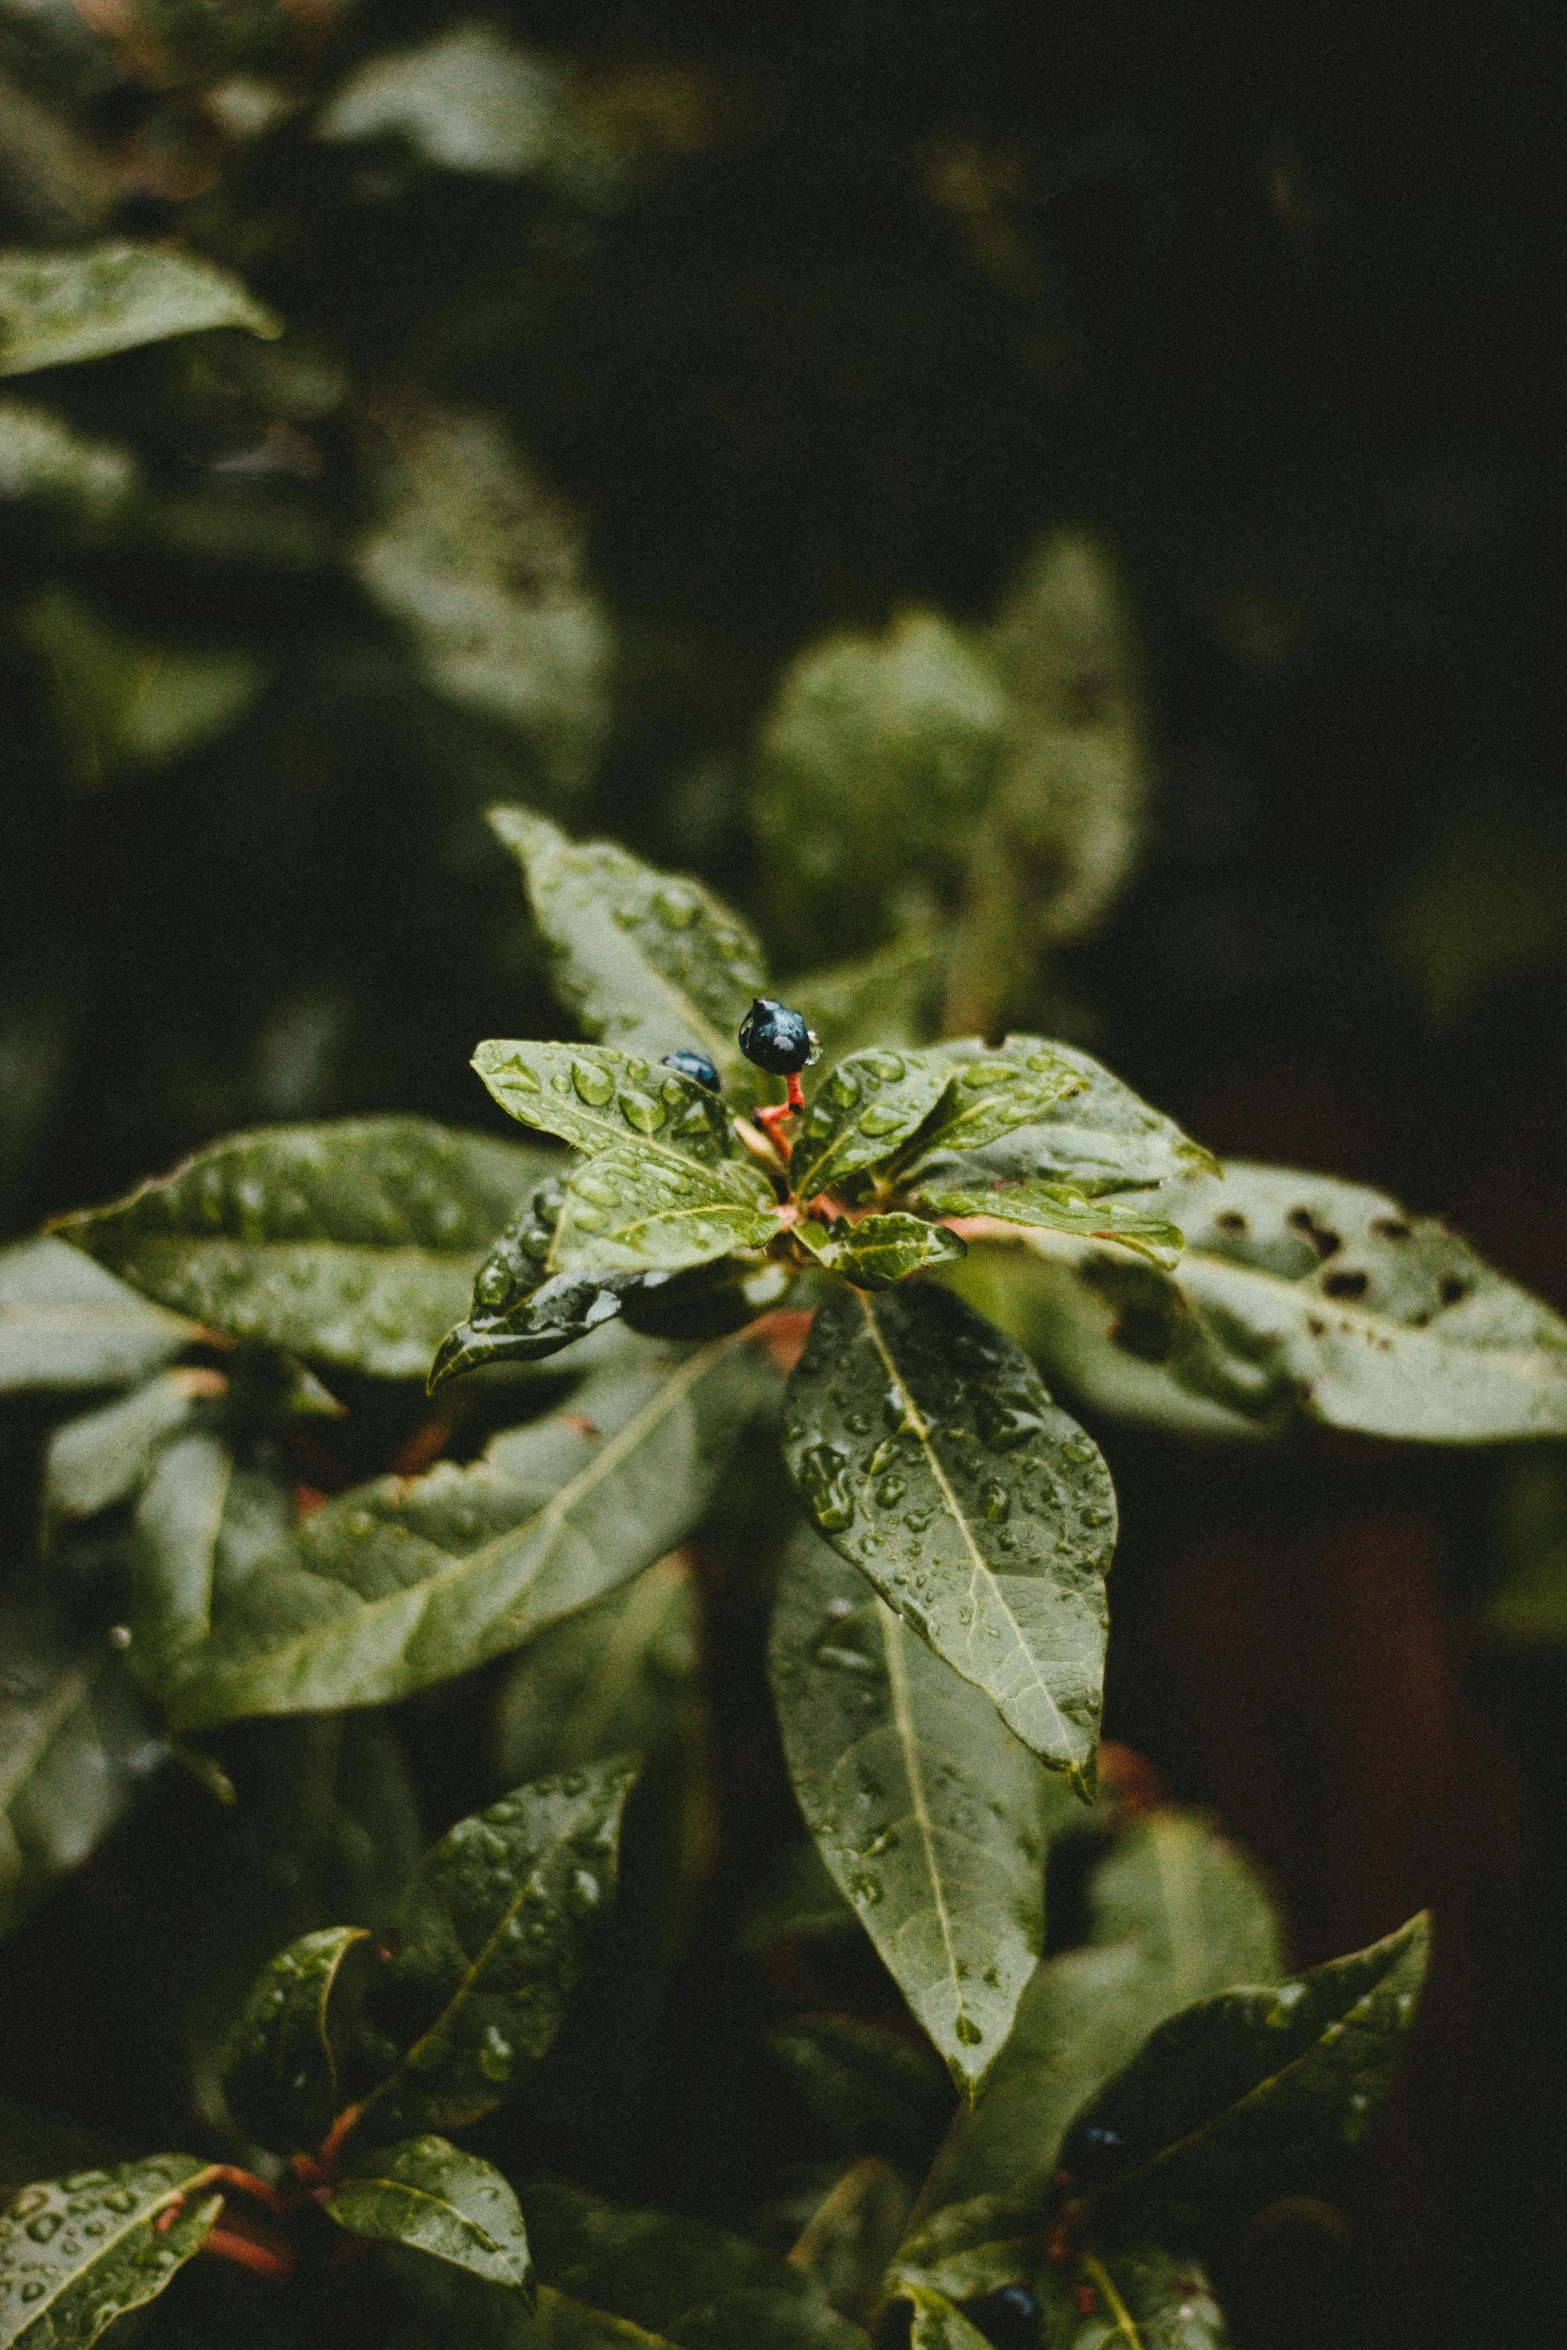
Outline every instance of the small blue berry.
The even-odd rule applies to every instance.
[[[802,1014],[773,999],[757,998],[739,1028],[738,1039],[742,1055],[755,1066],[771,1074],[789,1076],[803,1070],[813,1058],[817,1043]]]
[[[682,1049],[663,1056],[663,1063],[694,1082],[716,1092],[720,1089],[720,1076],[715,1063],[706,1055],[695,1051]]]
[[[996,2350],[1036,2350],[1040,2340],[1041,2304],[1033,2292],[1021,2285],[1013,2284],[962,2305],[964,2315]]]
[[[1113,2177],[1123,2166],[1126,2156],[1125,2143],[1119,2132],[1103,2124],[1085,2122],[1070,2131],[1061,2151],[1061,2166],[1068,2174],[1074,2188],[1095,2186]]]

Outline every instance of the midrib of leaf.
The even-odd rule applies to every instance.
[[[579,1116],[583,1124],[600,1130],[606,1138],[606,1147],[612,1149],[634,1148],[638,1158],[657,1160],[685,1176],[695,1172],[711,1182],[721,1182],[719,1169],[743,1163],[734,1159],[723,1159],[715,1164],[676,1149],[656,1136],[630,1135],[624,1121],[615,1122],[600,1112],[597,1105],[586,1104],[577,1096],[573,1115]],[[606,1050],[622,1054],[622,1047],[610,1046]]]
[[[339,2087],[338,2069],[327,2023],[328,2008],[338,1975],[349,1950],[359,1941],[368,1939],[368,1929],[353,1929],[351,1938],[345,1939],[322,1978],[314,2020],[326,2064],[329,2086],[329,2100],[332,2110],[336,2112]]]
[[[904,1761],[914,1819],[920,1836],[950,1977],[956,1990],[960,2013],[967,2013],[960,1987],[949,1910],[939,1866],[920,1762],[919,1742],[912,1712],[906,1667],[901,1647],[902,1628],[895,1614],[878,1595],[875,1602],[893,1703],[895,1726]]]
[[[456,2220],[461,2230],[476,2241],[481,2247],[502,2257],[512,2258],[506,2246],[490,2236],[482,2225],[463,2212],[447,2198],[401,2180],[382,2174],[356,2173],[343,2182],[345,2186],[372,2185],[411,2202],[423,2202]],[[366,2110],[371,2100],[361,2110]]]
[[[891,1380],[903,1400],[907,1423],[920,1445],[952,1519],[959,1530],[972,1563],[971,1596],[976,1593],[981,1579],[994,1590],[995,1596],[1013,1630],[1021,1652],[1034,1677],[1034,1685],[1045,1699],[1063,1740],[1070,1740],[1071,1731],[1034,1659],[1031,1650],[997,1576],[989,1566],[974,1539],[971,1529],[935,1449],[931,1430],[886,1346],[869,1300],[858,1290],[855,1294],[873,1344]]]
[[[644,950],[637,946],[638,958],[679,1017],[699,1035],[702,1042],[720,1062],[733,1059],[737,1048],[735,1038],[716,1028],[690,997],[685,995],[677,985],[653,963]]]
[[[1121,2334],[1131,2350],[1145,2350],[1144,2339],[1104,2264],[1096,2256],[1089,2254],[1083,2260],[1084,2271],[1107,2304],[1115,2321],[1117,2332]]]
[[[84,1701],[110,1661],[107,1655],[90,1664],[75,1665],[62,1675],[45,1709],[37,1718],[38,1735],[27,1742],[10,1777],[0,1783],[0,1811],[7,1807],[61,1733],[71,1713]]]
[[[156,2199],[143,2205],[94,2246],[92,2256],[78,2266],[63,2272],[54,2288],[28,2307],[24,2323],[30,2328],[36,2326],[38,2319],[49,2311],[60,2297],[74,2288],[108,2255],[116,2250],[139,2229],[147,2226],[170,2204],[182,2201],[189,2192],[189,2180],[174,2185]],[[220,2206],[223,2198],[219,2196],[211,2199]]]

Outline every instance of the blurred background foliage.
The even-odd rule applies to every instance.
[[[539,948],[481,809],[509,797],[703,875],[758,919],[783,973],[885,947],[909,1016],[960,1030],[1023,1017],[1089,1045],[1215,1149],[1335,1170],[1452,1214],[1505,1270],[1567,1305],[1567,821],[1559,788],[1563,311],[1548,289],[1567,204],[1562,21],[1532,0],[1458,11],[1022,6],[1015,0],[609,0],[597,9],[315,0],[0,0],[0,246],[24,255],[128,238],[219,264],[284,322],[272,340],[230,326],[41,370],[0,272],[0,1232],[105,1196],[233,1125],[390,1108],[485,1124],[467,1056],[480,1035],[559,1031]],[[1472,2341],[1501,2306],[1521,2339],[1556,2339],[1566,2285],[1567,2033],[1555,1988],[1566,1929],[1567,1469],[1550,1450],[1433,1457],[1324,1436],[1246,1458],[1116,1433],[1125,1517],[1107,1723],[1189,1800],[1215,1802],[1281,1880],[1305,1961],[1365,1942],[1434,1897],[1441,1953],[1430,2028],[1350,2215],[1286,2214],[1230,2292],[1244,2342]],[[9,2092],[112,2118],[155,2057],[87,2038],[87,2056],[19,2052]],[[54,1966],[91,1998],[70,1937],[115,1915],[112,1856],[4,1955],[8,1988]],[[430,1828],[449,1811],[438,1729],[415,1730]],[[277,1856],[251,1940],[279,1939],[295,1898]],[[722,1767],[748,1786],[750,1725],[719,1717]],[[318,1824],[306,1874],[365,1844]],[[360,1757],[348,1816],[385,1781]]]

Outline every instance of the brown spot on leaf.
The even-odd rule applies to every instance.
[[[1384,1216],[1373,1219],[1370,1228],[1378,1236],[1391,1241],[1402,1241],[1412,1237],[1412,1228],[1408,1222],[1396,1217]]]
[[[1327,1325],[1319,1316],[1307,1316],[1307,1326],[1308,1334],[1316,1339],[1325,1336]]]
[[[1243,1212],[1235,1209],[1227,1209],[1217,1214],[1215,1218],[1216,1228],[1227,1233],[1244,1234],[1248,1229],[1247,1220]]]
[[[1342,1246],[1341,1236],[1329,1227],[1318,1223],[1310,1207],[1302,1205],[1291,1211],[1287,1218],[1288,1224],[1311,1243],[1320,1260],[1326,1260]]]
[[[1458,1275],[1450,1274],[1442,1277],[1438,1286],[1438,1293],[1442,1306],[1450,1306],[1459,1303],[1470,1293],[1471,1284]]]
[[[1369,1276],[1364,1270],[1347,1268],[1324,1277],[1322,1286],[1325,1294],[1338,1299],[1356,1300],[1365,1296],[1369,1286]]]

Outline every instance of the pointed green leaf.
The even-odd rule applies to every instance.
[[[331,2218],[355,2234],[408,2247],[531,2300],[532,2272],[525,2228],[515,2195],[503,2176],[488,2163],[432,2134],[401,2141],[356,2159],[322,2206]]]
[[[543,1361],[620,1317],[626,1292],[640,1285],[638,1275],[570,1273],[547,1279],[503,1313],[472,1316],[446,1333],[431,1365],[426,1386],[432,1394],[446,1379],[489,1365]]]
[[[1212,2218],[1226,2203],[1256,2210],[1338,2145],[1362,2136],[1395,2075],[1427,1968],[1430,1923],[1423,1912],[1399,1931],[1365,1950],[1270,1988],[1225,1991],[1173,2016],[1153,2032],[1135,2058],[1083,2108],[1061,2142],[1060,2163],[1071,2174],[1085,2129],[1112,2131],[1121,2147],[1115,2178],[1088,2193],[1095,2228],[1122,2232],[1154,2208]]]
[[[956,1261],[966,1253],[966,1245],[958,1235],[920,1218],[897,1212],[866,1216],[818,1252],[823,1260],[855,1287],[872,1292],[890,1288],[913,1274]]]
[[[919,1643],[857,1572],[804,1527],[791,1542],[779,1588],[771,1647],[773,1684],[790,1772],[807,1822],[834,1877],[955,2077],[970,2094],[996,2059],[1043,1944],[1045,1823],[1053,1805],[1047,1773],[1008,1731],[989,1698]]]
[[[397,1904],[387,1933],[392,1954],[364,1995],[355,2063],[375,2084],[360,2098],[366,2126],[380,2139],[412,2130],[464,2126],[505,2098],[519,2059],[537,2061],[557,2036],[591,1921],[614,1893],[621,1814],[638,1766],[619,1756],[523,1786],[482,1813],[459,1822],[426,1856]]]
[[[1178,2260],[1156,2247],[1141,2246],[1111,2259],[1089,2256],[1082,2264],[1082,2282],[1095,2294],[1095,2307],[1085,2314],[1063,2289],[1052,2295],[1041,2350],[1229,2350],[1229,2330],[1202,2269],[1193,2260]]]
[[[1168,1221],[1120,1198],[1094,1198],[1066,1185],[1046,1183],[1037,1179],[964,1184],[937,1180],[920,1181],[912,1190],[919,1203],[940,1215],[958,1218],[989,1217],[1009,1223],[1114,1241],[1163,1265],[1179,1256],[1184,1240],[1179,1229]]]
[[[1276,1428],[1297,1416],[1384,1437],[1447,1442],[1496,1442],[1567,1432],[1567,1321],[1501,1275],[1438,1221],[1408,1216],[1395,1200],[1366,1187],[1270,1167],[1232,1164],[1223,1179],[1198,1179],[1162,1194],[1161,1204],[1186,1235],[1186,1254],[1169,1273],[1109,1260],[1088,1242],[1032,1233],[1027,1244],[1050,1268],[1043,1301],[1059,1328],[1060,1368],[1086,1396],[1157,1418],[1180,1411],[1187,1396],[1225,1408],[1250,1424]],[[1135,1388],[1116,1378],[1126,1358],[1141,1376]]]
[[[1045,1118],[1057,1105],[1085,1091],[1084,1074],[1060,1048],[1040,1038],[1013,1035],[997,1048],[987,1048],[980,1039],[966,1039],[929,1049],[929,1062],[945,1074],[945,1087],[919,1138],[919,1149],[947,1154],[966,1154],[980,1151]]]
[[[760,947],[737,917],[693,878],[658,872],[610,841],[574,842],[549,821],[519,806],[500,806],[489,811],[492,828],[522,864],[536,921],[555,954],[557,990],[588,1034],[655,1061],[680,1048],[704,1052],[727,1074],[739,1064],[737,1030],[752,999],[767,987]]]
[[[1039,1177],[1097,1197],[1157,1185],[1198,1172],[1218,1172],[1210,1153],[1184,1135],[1172,1119],[1151,1107],[1087,1053],[1059,1041],[1018,1034],[1007,1038],[1002,1054],[1027,1066],[1031,1058],[1045,1058],[1047,1069],[1038,1073],[1048,1084],[1048,1064],[1058,1063],[1082,1081],[1077,1089],[1061,1095],[1035,1123],[1004,1134],[980,1150],[970,1141],[962,1147],[975,1156],[950,1169],[943,1163],[931,1163],[921,1172],[961,1181]],[[942,1160],[956,1146],[943,1139]]]
[[[217,1435],[194,1432],[175,1437],[160,1451],[135,1510],[131,1551],[132,1587],[129,1662],[136,1679],[151,1692],[160,1689],[176,1659],[205,1640],[210,1626],[216,1549],[234,1464],[231,1448]]]
[[[539,2276],[558,2290],[648,2329],[683,2350],[868,2350],[867,2335],[832,2309],[812,2281],[786,2262],[735,2235],[700,2222],[658,2212],[625,2210],[556,2181],[534,2181],[518,2191]]]
[[[222,2207],[222,2195],[204,2194],[160,2232],[154,2225],[161,2213],[180,2201],[183,2183],[202,2175],[207,2167],[194,2156],[166,2154],[104,2169],[91,2169],[20,2189],[0,2217],[0,2350],[89,2350],[116,2318],[156,2297],[204,2243]]]
[[[747,1180],[736,1183],[741,1161],[714,1170],[688,1165],[676,1176],[665,1163],[653,1160],[641,1138],[599,1151],[568,1180],[550,1254],[551,1269],[559,1273],[675,1271],[739,1250],[761,1249],[780,1231],[779,1208],[760,1170],[746,1162]]]
[[[1086,1779],[1097,1748],[1107,1616],[1104,1582],[1115,1540],[1114,1495],[1098,1447],[1051,1401],[1022,1351],[945,1290],[919,1283],[873,1299],[862,1294],[832,1299],[821,1309],[787,1391],[785,1457],[814,1522],[939,1656],[988,1694],[1011,1729],[1044,1760]]]
[[[588,1156],[634,1148],[650,1168],[664,1171],[677,1197],[681,1182],[720,1172],[736,1201],[759,1206],[772,1202],[773,1190],[755,1161],[740,1152],[724,1102],[709,1089],[675,1071],[615,1048],[521,1040],[489,1040],[478,1047],[471,1063],[499,1105],[521,1123],[558,1136]]]
[[[159,246],[109,242],[67,252],[0,252],[0,374],[9,375],[93,359],[174,336],[221,327],[242,328],[265,338],[280,335],[282,324],[231,275],[198,257]]]
[[[11,1932],[55,1880],[85,1861],[168,1751],[154,1734],[118,1653],[103,1639],[74,1642],[40,1612],[12,1599],[0,1606],[0,1910],[0,1935]]]
[[[133,503],[140,485],[140,469],[135,458],[123,447],[82,431],[49,408],[14,399],[0,400],[0,499],[37,501],[87,527],[112,524]]]
[[[424,1119],[385,1117],[261,1129],[210,1145],[164,1179],[144,1184],[120,1202],[60,1220],[63,1236],[150,1296],[236,1338],[263,1342],[310,1359],[387,1377],[422,1377],[443,1334],[461,1317],[479,1261],[523,1198],[556,1163],[535,1149],[441,1127]]]
[[[388,1477],[351,1491],[289,1528],[263,1527],[240,1548],[220,1538],[211,1640],[178,1660],[169,1677],[166,1700],[180,1726],[204,1726],[244,1716],[390,1702],[520,1646],[545,1625],[631,1578],[685,1537],[699,1519],[743,1432],[773,1389],[775,1375],[764,1350],[743,1331],[682,1355],[649,1344],[622,1370],[607,1369],[574,1394],[572,1408],[498,1436],[473,1464],[439,1463],[421,1478]]]
[[[368,1939],[364,1929],[350,1926],[319,1930],[297,1939],[263,1968],[234,2027],[224,2057],[223,2086],[226,2103],[243,2132],[259,2144],[284,2155],[317,2147],[346,2101],[338,2081],[338,2055],[327,2011],[348,1951]]]
[[[890,1157],[916,1131],[943,1094],[951,1074],[938,1053],[902,1053],[884,1049],[864,1051],[839,1064],[820,1082],[789,1157],[790,1190],[802,1200],[833,1189],[854,1172]]]
[[[936,929],[917,924],[888,946],[855,961],[801,976],[787,983],[783,999],[801,1011],[820,1040],[827,1068],[869,1047],[902,1047],[920,1044],[931,1032],[924,1001],[935,989],[944,950]]]
[[[495,1733],[500,1772],[513,1781],[573,1768],[613,1753],[636,1752],[648,1758],[670,1743],[678,1707],[687,1702],[699,1663],[700,1609],[688,1559],[678,1552],[661,1559],[624,1588],[552,1626],[532,1641],[512,1668],[496,1706]]]
[[[111,1404],[60,1425],[52,1432],[45,1454],[44,1511],[46,1519],[88,1517],[129,1497],[146,1479],[159,1447],[201,1411],[205,1402],[226,1384],[220,1375],[204,1369],[177,1368],[164,1373]]]
[[[140,1379],[170,1360],[199,1335],[196,1325],[153,1304],[60,1240],[44,1236],[0,1251],[0,1394],[26,1388],[69,1389],[119,1386]]]
[[[535,2333],[530,2336],[528,2350],[673,2350],[666,2337],[650,2333],[643,2328],[546,2286],[539,2289]]]
[[[987,2339],[944,2294],[927,2287],[912,2286],[908,2294],[914,2311],[909,2350],[987,2350]]]

